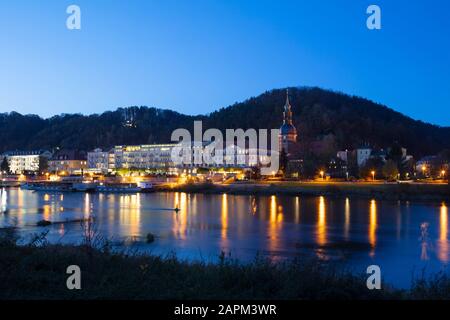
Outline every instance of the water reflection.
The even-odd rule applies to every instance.
[[[84,197],[84,218],[86,219],[90,218],[91,208],[90,198],[90,194],[88,193],[86,193]],[[122,205],[121,206],[122,208]]]
[[[346,198],[345,201],[345,210],[344,208],[345,214],[344,232],[344,236],[347,241],[349,239],[350,223],[350,202],[349,198]]]
[[[5,213],[7,210],[7,193],[5,189],[0,189],[0,213]]]
[[[120,207],[119,214],[121,224],[128,229],[128,234],[132,237],[136,237],[140,235],[140,229],[141,225],[140,221],[141,215],[141,210],[140,193],[135,195],[121,195],[119,198]]]
[[[187,201],[187,193],[182,193],[176,192],[174,196],[174,208],[178,208],[180,210],[173,215],[174,219],[173,228],[173,232],[175,236],[183,240],[187,239],[186,238],[187,218],[187,210],[188,206]]]
[[[448,232],[448,210],[445,204],[446,203],[442,203],[440,210],[440,220],[439,222],[440,226],[439,230],[438,251],[438,257],[440,261],[447,262],[449,261],[449,255]]]
[[[138,247],[153,253],[163,255],[173,252],[185,259],[216,258],[224,248],[232,253],[232,257],[246,261],[253,260],[258,252],[275,259],[298,256],[304,257],[309,254],[327,258],[347,260],[352,266],[359,264],[366,266],[376,261],[387,272],[397,272],[395,280],[403,277],[409,283],[412,267],[419,270],[422,265],[421,258],[426,260],[427,268],[438,268],[449,262],[448,204],[391,202],[379,200],[351,199],[334,199],[330,202],[326,197],[288,196],[266,196],[206,195],[198,194],[189,196],[185,193],[157,193],[136,195],[67,193],[43,193],[17,189],[2,189],[0,193],[0,211],[9,213],[0,215],[0,227],[7,226],[18,220],[24,232],[37,233],[45,229],[36,227],[37,222],[43,219],[58,222],[46,228],[50,242],[61,241],[79,243],[83,234],[80,224],[74,222],[94,215],[99,234],[119,242],[134,246],[134,242],[125,241],[133,236],[138,242]],[[143,240],[148,232],[154,233],[158,239],[149,245]],[[419,241],[418,230],[422,223],[422,236]],[[168,208],[180,208],[177,213]]]
[[[227,195],[223,193],[222,197],[221,216],[221,237],[224,241],[225,240],[227,239],[228,221],[228,206]],[[224,243],[222,244],[226,246],[226,243]]]
[[[317,236],[316,240],[318,245],[321,246],[325,245],[327,241],[326,226],[326,211],[325,200],[323,196],[319,197],[318,210],[317,231],[317,233],[316,231]]]
[[[280,234],[282,225],[283,217],[283,207],[277,204],[277,196],[271,196],[270,199],[269,225],[268,233],[269,243],[269,249],[274,251],[279,249],[280,243]]]
[[[251,199],[251,211],[254,216],[257,212],[258,207],[257,204],[256,197],[252,196]]]
[[[420,259],[424,261],[428,260],[429,258],[428,253],[428,249],[430,245],[429,241],[429,237],[428,233],[429,223],[425,222],[424,222],[420,224],[421,234],[420,238],[421,244],[421,255]]]
[[[368,235],[370,245],[371,247],[370,256],[373,257],[375,253],[376,241],[377,241],[376,237],[377,225],[377,209],[376,202],[375,200],[371,200],[370,204],[370,208],[369,229],[369,237]]]

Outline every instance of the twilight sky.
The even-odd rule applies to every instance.
[[[413,118],[450,127],[450,1],[446,0],[369,0],[285,0],[122,0],[1,0],[0,5],[0,112],[34,113],[46,117],[62,113],[95,113],[133,105],[145,105],[170,109],[189,114],[207,113],[272,89],[290,86],[318,86],[361,96],[384,104]],[[382,30],[372,31],[366,28],[366,8],[371,4],[380,5],[382,12]],[[82,29],[73,31],[66,29],[66,7],[72,4],[80,5]]]

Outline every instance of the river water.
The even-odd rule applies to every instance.
[[[414,274],[419,276],[424,269],[426,273],[446,272],[450,254],[448,230],[448,204],[442,203],[370,200],[347,198],[340,199],[323,197],[212,195],[177,193],[126,194],[48,193],[16,189],[2,189],[0,193],[0,227],[17,225],[24,240],[31,238],[31,234],[48,230],[47,240],[54,243],[80,243],[83,238],[83,224],[77,221],[93,216],[95,220],[94,228],[97,234],[109,239],[117,247],[160,255],[175,254],[180,258],[192,260],[217,261],[221,252],[243,262],[253,260],[257,255],[279,260],[295,257],[317,256],[321,259],[340,261],[355,272],[363,273],[370,264],[378,264],[384,280],[398,287],[408,287]],[[48,227],[36,227],[36,222],[46,219],[55,223]],[[148,233],[155,234],[155,241],[149,244],[145,243]],[[172,208],[180,208],[178,213]]]

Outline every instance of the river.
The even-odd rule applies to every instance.
[[[368,265],[379,264],[384,280],[398,287],[408,287],[413,275],[420,275],[423,269],[426,273],[446,272],[450,254],[448,231],[448,208],[446,203],[366,200],[367,199],[288,196],[208,195],[179,193],[175,192],[121,195],[117,194],[57,193],[36,192],[12,188],[0,190],[0,227],[15,225],[19,227],[23,241],[29,240],[33,234],[48,230],[47,239],[53,243],[80,243],[83,238],[83,224],[75,221],[94,217],[96,234],[111,240],[115,247],[161,255],[176,254],[179,258],[192,260],[217,261],[221,252],[243,262],[250,261],[258,255],[277,260],[299,257],[317,256],[321,259],[342,262],[355,272],[364,273]],[[54,223],[47,227],[36,227],[36,222],[46,220]],[[154,243],[145,243],[149,232],[156,236]],[[179,208],[179,213],[172,209]]]

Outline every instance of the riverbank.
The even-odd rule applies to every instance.
[[[445,274],[428,281],[420,280],[414,282],[411,290],[398,290],[382,284],[382,290],[368,290],[366,286],[366,275],[355,275],[337,267],[331,263],[315,259],[307,260],[292,260],[287,262],[275,263],[256,258],[253,262],[245,265],[222,256],[218,264],[180,261],[174,256],[165,257],[116,253],[112,253],[105,246],[101,251],[90,246],[48,245],[35,246],[31,245],[19,246],[3,237],[0,242],[0,300],[17,299],[172,299],[190,300],[205,299],[254,299],[271,300],[304,299],[310,300],[337,299],[365,300],[372,299],[450,299],[450,280]],[[66,270],[68,266],[73,264],[80,266],[82,290],[68,290],[66,286],[67,275]]]
[[[418,183],[363,183],[341,182],[306,182],[285,181],[281,182],[247,182],[222,185],[208,183],[200,184],[187,184],[174,186],[170,185],[163,185],[155,187],[155,191],[165,192],[170,191],[193,193],[218,194],[225,193],[239,195],[282,195],[301,196],[305,195],[312,196],[353,197],[357,197],[384,200],[446,201],[450,201],[450,185],[446,184]]]

